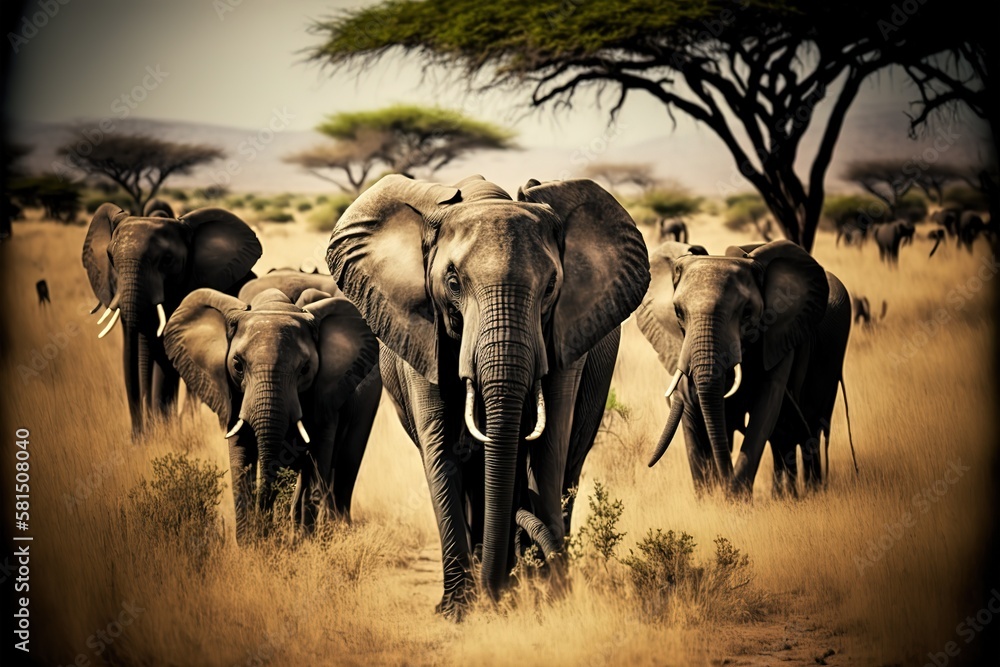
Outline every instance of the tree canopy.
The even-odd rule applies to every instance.
[[[633,185],[644,192],[657,185],[658,181],[654,172],[654,166],[649,163],[622,163],[596,162],[588,165],[583,172],[583,176],[604,182],[613,189],[627,185]]]
[[[59,154],[64,155],[73,166],[89,175],[102,177],[121,186],[133,201],[136,215],[141,213],[146,203],[155,196],[163,184],[170,176],[190,173],[195,167],[223,157],[223,153],[219,148],[204,144],[190,144],[167,141],[141,134],[107,134],[96,128],[79,130],[77,139],[59,149]],[[81,150],[80,145],[87,145],[88,151]],[[101,137],[100,141],[91,140],[94,136]]]
[[[367,143],[376,149],[377,158],[394,172],[407,172],[422,168],[431,174],[467,152],[482,149],[509,149],[514,147],[512,132],[489,123],[470,118],[456,111],[443,108],[401,104],[375,110],[337,113],[331,116],[317,128],[321,133],[341,142],[342,149],[348,152]]]
[[[361,193],[373,169],[382,161],[392,139],[390,134],[383,131],[368,129],[361,129],[356,132],[353,138],[319,144],[283,158],[285,162],[298,165],[320,178],[332,183],[347,193],[357,196]],[[335,173],[340,172],[342,176],[328,175],[331,171]]]
[[[599,0],[509,0],[503,3],[451,0],[446,11],[434,0],[391,0],[316,23],[312,30],[324,40],[309,53],[314,60],[339,67],[364,65],[395,50],[417,53],[432,63],[460,68],[471,79],[489,86],[505,85],[528,89],[531,106],[570,105],[582,89],[616,93],[610,114],[614,117],[632,92],[646,92],[662,102],[669,114],[679,111],[708,126],[726,145],[740,173],[758,190],[787,238],[810,250],[823,205],[826,174],[847,113],[864,79],[890,64],[916,63],[954,46],[972,7],[968,0],[914,2],[910,11],[889,0],[848,0],[836,3],[816,3],[805,0],[625,0],[613,4]],[[819,145],[803,176],[794,170],[804,134],[812,126],[819,132]],[[830,113],[815,114],[816,106],[830,97]]]

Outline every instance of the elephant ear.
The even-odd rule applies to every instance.
[[[228,372],[226,367],[229,343],[228,321],[235,313],[246,311],[250,306],[236,298],[212,289],[203,288],[194,291],[185,297],[168,321],[163,333],[164,347],[167,355],[190,391],[211,408],[218,416],[222,427],[227,429],[231,416],[231,397]]]
[[[105,203],[98,208],[92,220],[83,246],[82,261],[87,272],[89,281],[94,293],[104,306],[109,306],[114,296],[113,271],[107,249],[115,229],[120,222],[128,217],[128,213],[112,203]]]
[[[435,312],[426,287],[424,249],[425,216],[458,199],[461,193],[457,188],[408,178],[400,175],[390,175],[383,178],[364,193],[343,213],[331,236],[327,257],[331,274],[347,297],[354,303],[375,334],[386,346],[434,384],[438,384],[438,331]]]
[[[143,213],[144,217],[157,217],[175,219],[176,217],[173,210],[168,203],[160,199],[151,199],[145,206]]]
[[[674,309],[673,300],[675,281],[675,267],[681,258],[697,255],[708,255],[707,251],[700,245],[690,245],[671,241],[661,245],[652,254],[650,260],[650,286],[636,312],[636,320],[640,330],[656,351],[663,366],[671,371],[678,367],[678,361],[684,337],[680,329]]]
[[[780,240],[762,245],[750,252],[749,256],[762,270],[762,289],[764,313],[773,313],[774,323],[768,323],[763,333],[764,361],[765,370],[769,370],[779,363],[788,352],[812,335],[825,313],[829,292],[829,286],[824,269],[815,259],[799,246],[787,240]]]
[[[249,272],[262,254],[262,247],[255,233],[244,221],[227,211],[217,208],[200,208],[179,219],[193,229],[192,247],[191,288],[206,287],[223,291],[228,290]]]
[[[378,341],[356,307],[347,298],[333,297],[319,300],[304,306],[304,310],[316,319],[319,327],[318,344],[319,368],[312,386],[317,387],[315,411],[326,416],[339,409],[378,362],[379,354]],[[319,294],[318,290],[309,290],[303,297],[312,292]]]
[[[302,291],[295,303],[299,308],[303,308],[307,305],[326,299],[333,297],[332,294],[313,288],[308,288]]]
[[[591,180],[581,179],[541,184],[520,189],[521,200],[548,204],[563,222],[565,241],[563,257],[564,283],[553,313],[553,336],[558,367],[566,368],[626,319],[637,307],[646,291],[650,279],[647,248],[633,220],[612,195]]]

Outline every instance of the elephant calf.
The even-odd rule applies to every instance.
[[[356,308],[339,293],[329,276],[281,272],[247,283],[236,298],[211,289],[198,289],[185,298],[169,321],[164,336],[166,350],[188,387],[217,414],[229,440],[238,542],[246,541],[252,484],[261,468],[256,493],[257,510],[271,511],[276,493],[274,483],[279,467],[289,467],[299,472],[292,505],[292,520],[309,530],[322,511],[331,509],[348,518],[356,478],[379,403],[382,385],[378,367],[378,342]]]

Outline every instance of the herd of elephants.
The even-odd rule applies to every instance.
[[[785,240],[730,248],[720,257],[687,242],[667,241],[650,253],[635,222],[611,194],[591,180],[528,181],[514,197],[477,175],[450,186],[389,174],[361,195],[338,220],[326,252],[330,275],[281,268],[258,277],[252,271],[263,250],[252,228],[223,208],[204,208],[176,217],[167,203],[154,199],[139,216],[106,202],[95,212],[81,255],[91,284],[104,309],[102,338],[119,323],[123,333],[125,386],[134,437],[139,439],[151,421],[176,414],[179,382],[217,415],[229,447],[238,543],[246,543],[252,512],[268,512],[276,502],[278,469],[291,467],[298,475],[292,503],[293,520],[307,532],[327,516],[349,517],[352,493],[384,387],[421,455],[441,540],[444,586],[439,612],[460,618],[477,589],[495,598],[503,590],[519,555],[533,545],[557,562],[572,519],[572,493],[600,427],[619,347],[622,324],[631,314],[673,378],[664,389],[670,413],[649,465],[659,460],[681,425],[696,491],[719,488],[734,498],[749,499],[766,442],[774,455],[774,494],[797,494],[797,448],[801,446],[805,489],[822,486],[821,437],[827,440],[851,325],[851,302],[843,284],[800,247]],[[734,465],[731,454],[736,430],[744,437]]]

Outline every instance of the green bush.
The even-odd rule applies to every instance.
[[[303,201],[296,205],[296,209],[300,212],[306,212],[312,210],[313,204],[307,201]]]
[[[617,531],[617,523],[623,511],[623,502],[619,499],[611,500],[605,487],[599,482],[595,481],[594,492],[588,499],[590,511],[584,525],[579,529],[578,544],[578,552],[587,548],[592,548],[601,559],[606,562],[613,558],[615,550],[626,534]]]
[[[246,203],[246,198],[243,196],[230,196],[225,199],[224,203],[226,207],[232,209],[237,208],[241,208],[245,207]]]
[[[321,205],[326,203],[329,201],[329,197],[326,195],[321,195],[316,198],[316,203],[317,205]]]
[[[821,227],[828,229],[841,227],[847,224],[860,220],[868,224],[887,221],[891,216],[888,206],[880,200],[872,196],[851,194],[826,196],[821,216]]]
[[[678,186],[655,189],[647,193],[641,203],[653,210],[657,215],[663,218],[684,217],[697,213],[700,209],[703,201],[701,197],[694,196],[685,188]]]
[[[166,544],[179,545],[197,560],[202,560],[224,542],[218,508],[223,490],[222,480],[226,473],[210,463],[189,458],[186,454],[171,454],[152,460],[153,475],[151,481],[144,479],[128,493],[129,504],[124,514],[130,519],[128,525],[140,531],[146,539],[156,539]]]
[[[309,214],[307,221],[311,229],[325,232],[332,231],[336,223],[353,201],[351,197],[347,195],[337,195],[327,199],[325,203],[314,208]]]
[[[269,199],[263,198],[253,198],[252,200],[248,201],[250,208],[255,211],[260,212],[273,207],[272,203]]]
[[[277,223],[285,223],[294,222],[294,216],[289,212],[276,208],[269,208],[261,212],[259,218],[263,221]]]
[[[984,211],[989,209],[989,203],[987,198],[982,191],[966,186],[956,186],[947,189],[944,193],[943,200],[943,207],[946,208],[952,207],[962,209],[969,209],[977,211]]]
[[[179,188],[162,188],[162,194],[179,202],[185,202],[189,200],[189,196],[186,190]]]
[[[928,208],[926,199],[918,193],[911,192],[898,199],[895,208],[895,217],[898,219],[903,219],[913,223],[921,222],[927,218],[928,212]]]

